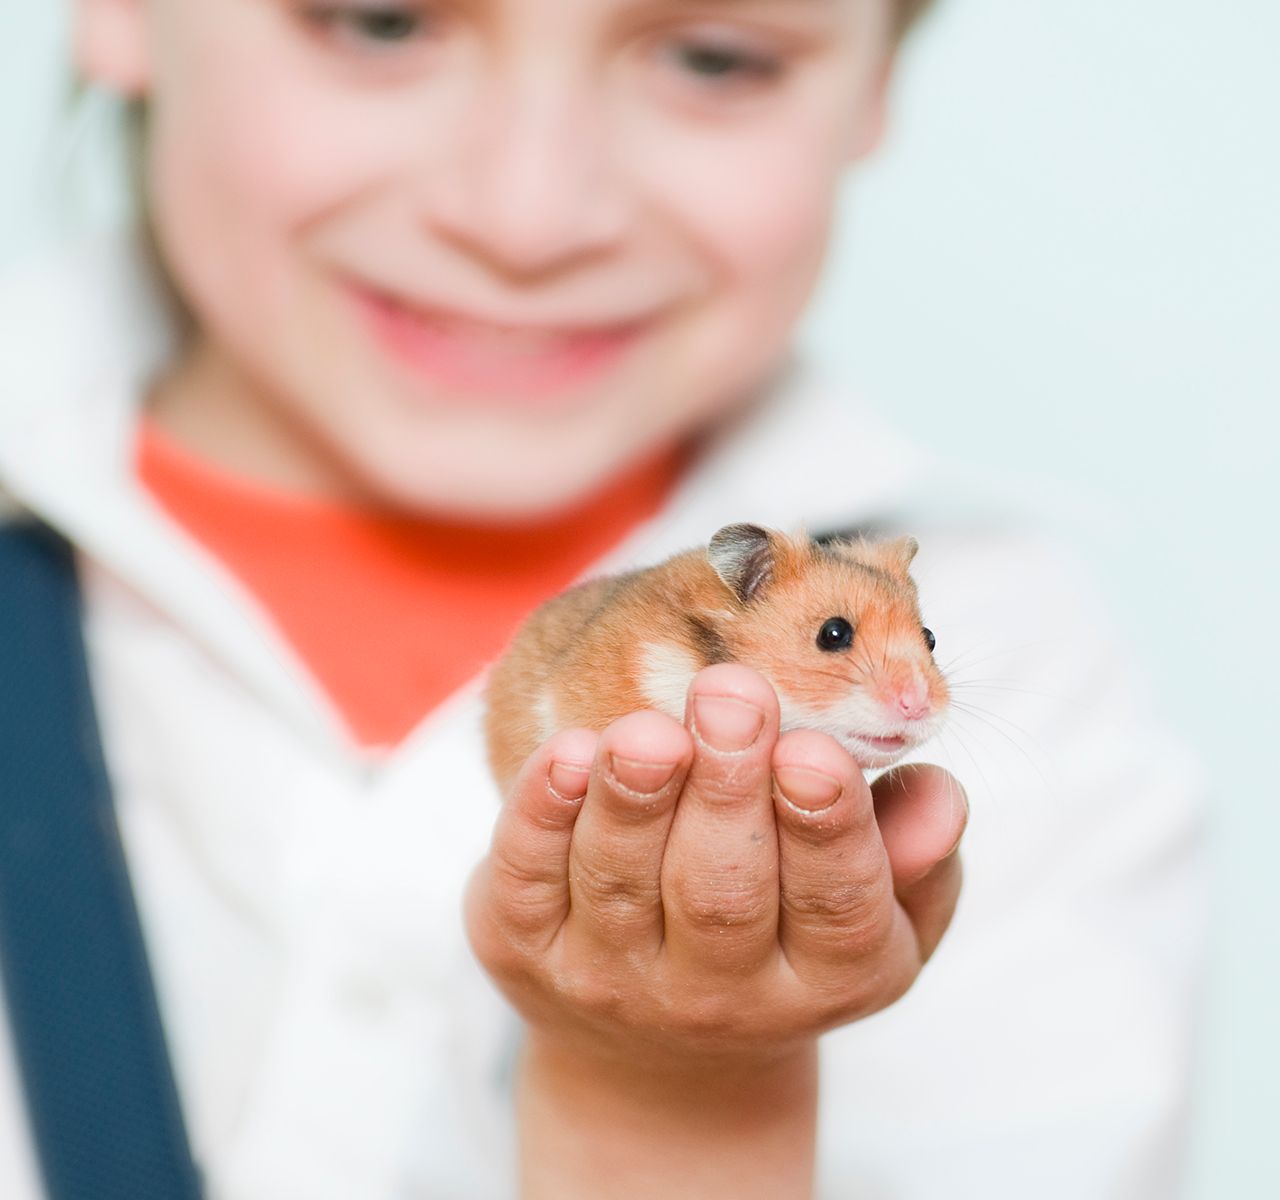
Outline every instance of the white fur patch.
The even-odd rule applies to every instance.
[[[942,723],[943,715],[939,713],[922,722],[906,724],[888,721],[880,707],[862,692],[854,690],[840,700],[818,710],[798,703],[779,690],[780,731],[803,728],[817,730],[833,737],[868,767],[887,766],[935,733]],[[884,737],[905,736],[909,741],[900,752],[877,754],[856,742],[859,734],[868,737]]]
[[[559,729],[553,698],[550,689],[545,689],[540,693],[535,701],[533,715],[538,724],[539,732],[538,743],[544,742]]]
[[[852,726],[843,713],[835,706],[825,710],[817,711],[797,703],[783,691],[777,690],[780,712],[780,732],[796,729],[811,729],[827,733],[843,743]]]
[[[655,643],[645,648],[640,655],[641,666],[640,689],[652,707],[680,721],[684,718],[686,697],[691,680],[699,668],[699,661],[689,650],[671,643]]]

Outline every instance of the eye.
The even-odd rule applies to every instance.
[[[353,24],[358,31],[372,40],[387,42],[403,41],[415,34],[421,23],[419,16],[413,13],[390,8],[377,9],[355,14]]]
[[[921,630],[926,644],[930,652],[933,652],[936,647],[936,638],[933,632],[926,627]]]
[[[421,5],[397,4],[390,0],[374,0],[374,3],[319,5],[310,8],[307,15],[315,24],[330,31],[334,37],[349,43],[374,47],[391,46],[409,42],[429,32],[432,21]]]
[[[732,24],[708,23],[689,25],[683,23],[654,42],[655,60],[669,79],[687,94],[705,101],[732,103],[765,95],[787,75],[794,58],[777,36],[740,28]]]
[[[819,631],[816,641],[817,646],[823,651],[837,651],[848,648],[852,642],[854,634],[854,627],[848,620],[838,617],[833,617],[824,622]]]
[[[682,71],[701,81],[713,83],[770,79],[779,73],[781,64],[767,56],[729,44],[707,40],[682,42],[673,47],[670,53],[676,64]]]

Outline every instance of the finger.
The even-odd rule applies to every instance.
[[[647,711],[627,715],[614,722],[601,736],[585,801],[573,830],[569,856],[570,905],[574,930],[612,951],[651,951],[660,945],[663,933],[660,875],[667,838],[678,797],[693,755],[692,739],[681,725],[659,712]]]
[[[666,946],[674,962],[738,969],[776,953],[777,911],[777,838],[771,794],[770,758],[779,728],[778,702],[771,686],[757,672],[740,664],[724,663],[704,669],[692,680],[685,719],[694,743],[694,757],[673,820],[662,871]]]
[[[910,928],[897,909],[889,860],[877,826],[871,793],[856,762],[833,738],[813,730],[795,730],[781,736],[773,753],[774,795],[778,828],[780,905],[779,942],[791,968],[809,983],[827,983],[832,976],[847,980],[851,966],[876,955],[876,977],[901,976],[903,988],[918,968],[915,941]]]
[[[490,851],[469,883],[467,903],[468,921],[480,922],[475,932],[501,940],[511,935],[521,942],[550,943],[569,911],[568,869],[572,833],[587,787],[598,735],[588,730],[571,730],[556,734],[531,755],[520,772],[496,823]]]
[[[895,769],[878,778],[872,788],[877,821],[894,878],[895,894],[915,929],[923,962],[931,956],[951,920],[960,890],[962,872],[957,850],[967,822],[969,805],[963,788],[955,777],[939,767],[923,764],[910,764]]]

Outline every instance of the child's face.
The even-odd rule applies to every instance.
[[[187,371],[177,373],[163,403],[203,407],[180,418],[188,430],[210,429],[220,451],[257,469],[331,492],[361,492],[472,517],[544,510],[578,496],[629,461],[701,427],[741,400],[780,359],[821,264],[839,176],[877,140],[890,46],[887,0],[80,0],[80,59],[86,73],[149,97],[147,195],[163,258],[202,330]]]

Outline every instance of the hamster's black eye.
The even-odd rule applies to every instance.
[[[818,634],[816,642],[819,648],[825,651],[838,651],[849,647],[853,641],[854,631],[852,624],[844,618],[835,617],[827,620],[822,626]]]
[[[923,628],[922,631],[925,642],[930,652],[933,652],[936,646],[936,638],[932,631],[927,628]]]

